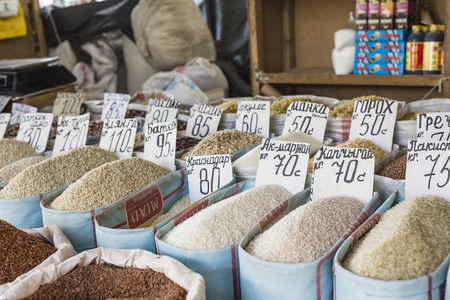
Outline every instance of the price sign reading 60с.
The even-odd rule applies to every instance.
[[[238,105],[235,128],[240,131],[246,132],[250,132],[257,135],[267,138],[269,137],[270,127],[270,101],[239,101]]]

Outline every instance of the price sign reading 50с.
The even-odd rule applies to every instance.
[[[117,154],[121,158],[130,158],[132,154],[137,127],[137,119],[109,119],[104,122],[102,133],[100,141],[100,148],[111,151]]]

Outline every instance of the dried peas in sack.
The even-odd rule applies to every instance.
[[[369,95],[371,96],[365,96],[357,97],[349,101],[343,101],[338,104],[330,110],[329,115],[331,117],[335,117],[352,116],[353,114],[355,102],[359,100],[390,100],[386,98],[373,95]]]

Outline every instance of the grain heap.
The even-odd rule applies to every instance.
[[[350,140],[346,142],[337,145],[334,147],[341,148],[366,148],[370,150],[374,156],[376,161],[378,159],[383,155],[388,153],[388,151],[384,150],[383,149],[372,142],[368,140],[360,138],[355,138],[357,139]],[[315,156],[309,159],[308,166],[308,173],[313,173],[313,165]]]
[[[4,167],[0,169],[0,182],[7,182],[9,181],[19,173],[25,169],[29,166],[34,165],[41,162],[46,159],[48,158],[44,156],[30,156],[32,157],[27,157],[19,160]]]
[[[26,142],[22,141],[7,139],[0,139],[0,168],[6,164],[34,154],[37,154],[34,148]]]
[[[365,96],[357,97],[349,101],[343,101],[338,104],[330,110],[329,116],[334,118],[339,117],[348,116],[352,116],[353,114],[355,102],[359,100],[390,100],[386,98],[373,95],[369,95],[371,96]]]
[[[342,236],[355,220],[363,209],[365,205],[350,197],[337,196],[324,198],[310,202],[297,208],[272,225],[270,228],[258,235],[251,241],[245,249],[249,254],[266,261],[285,263],[302,263],[314,261],[325,255]]]
[[[324,104],[320,102],[306,97],[288,97],[290,98],[285,98],[281,99],[278,101],[273,102],[270,108],[270,115],[273,116],[280,114],[286,114],[288,108],[291,103],[296,102],[306,102],[322,104]]]
[[[389,210],[382,215],[379,223],[359,240],[353,250],[346,255],[342,263],[343,267],[358,275],[383,280],[408,280],[430,274],[442,263],[450,251],[450,203],[439,197],[428,195],[424,195],[407,199]]]
[[[176,151],[182,151],[186,149],[195,146],[202,140],[194,138],[185,136],[180,136],[182,137],[177,137],[176,142]]]
[[[27,168],[14,177],[0,192],[0,199],[9,199],[22,198],[53,190],[76,181],[89,171],[104,164],[118,159],[117,155],[109,151],[93,146],[87,146],[81,148],[75,149],[65,154],[56,157],[50,158]]]
[[[170,218],[174,215],[180,211],[185,209],[186,208],[190,205],[190,197],[188,193],[187,195],[176,201],[169,210],[168,212],[159,216],[154,220],[152,222],[149,226],[154,226]]]
[[[292,195],[287,190],[280,186],[274,185],[263,185],[243,192],[214,204],[197,213],[174,228],[162,237],[162,241],[177,247],[186,249],[205,250],[218,249],[223,248],[237,244],[248,231],[266,214],[272,209],[283,201],[289,198]]]
[[[14,281],[19,276],[29,271],[37,266],[51,255],[57,251],[57,249],[44,242],[44,241],[29,234],[2,220],[0,220],[0,285],[5,283]]]
[[[54,282],[43,285],[31,296],[25,299],[112,299],[158,299],[177,300],[186,299],[187,291],[160,272],[156,272],[150,269],[139,269],[131,267],[123,268],[100,264],[98,265],[90,265],[83,267],[78,267]]]
[[[65,211],[88,210],[112,203],[124,197],[169,173],[169,169],[157,165],[144,159],[133,157],[134,158],[122,159],[105,164],[87,173],[74,183],[69,186],[65,191],[46,207],[52,209]]]
[[[429,113],[433,113],[432,111],[428,111],[426,112],[409,112],[404,116],[400,119],[400,121],[417,120],[417,116],[420,114]],[[439,112],[439,109],[438,111],[435,112]]]
[[[230,154],[230,155],[240,150],[260,142],[262,141],[262,137],[261,137],[249,132],[243,132],[233,129],[226,129],[215,133],[210,135],[206,138],[199,142],[196,146],[191,149],[180,158],[185,161],[189,156],[203,156],[207,155]]]
[[[232,113],[237,113],[237,110],[239,101],[252,101],[255,100],[250,98],[248,99],[238,99],[225,102],[217,106],[223,109],[223,114]]]
[[[405,180],[406,175],[407,153],[403,155],[402,155],[381,169],[377,174],[378,175],[391,178],[397,180]]]

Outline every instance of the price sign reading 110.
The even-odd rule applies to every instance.
[[[137,119],[109,119],[104,122],[102,133],[100,141],[100,148],[111,151],[117,154],[121,158],[131,158],[133,149],[135,137],[137,129]]]

